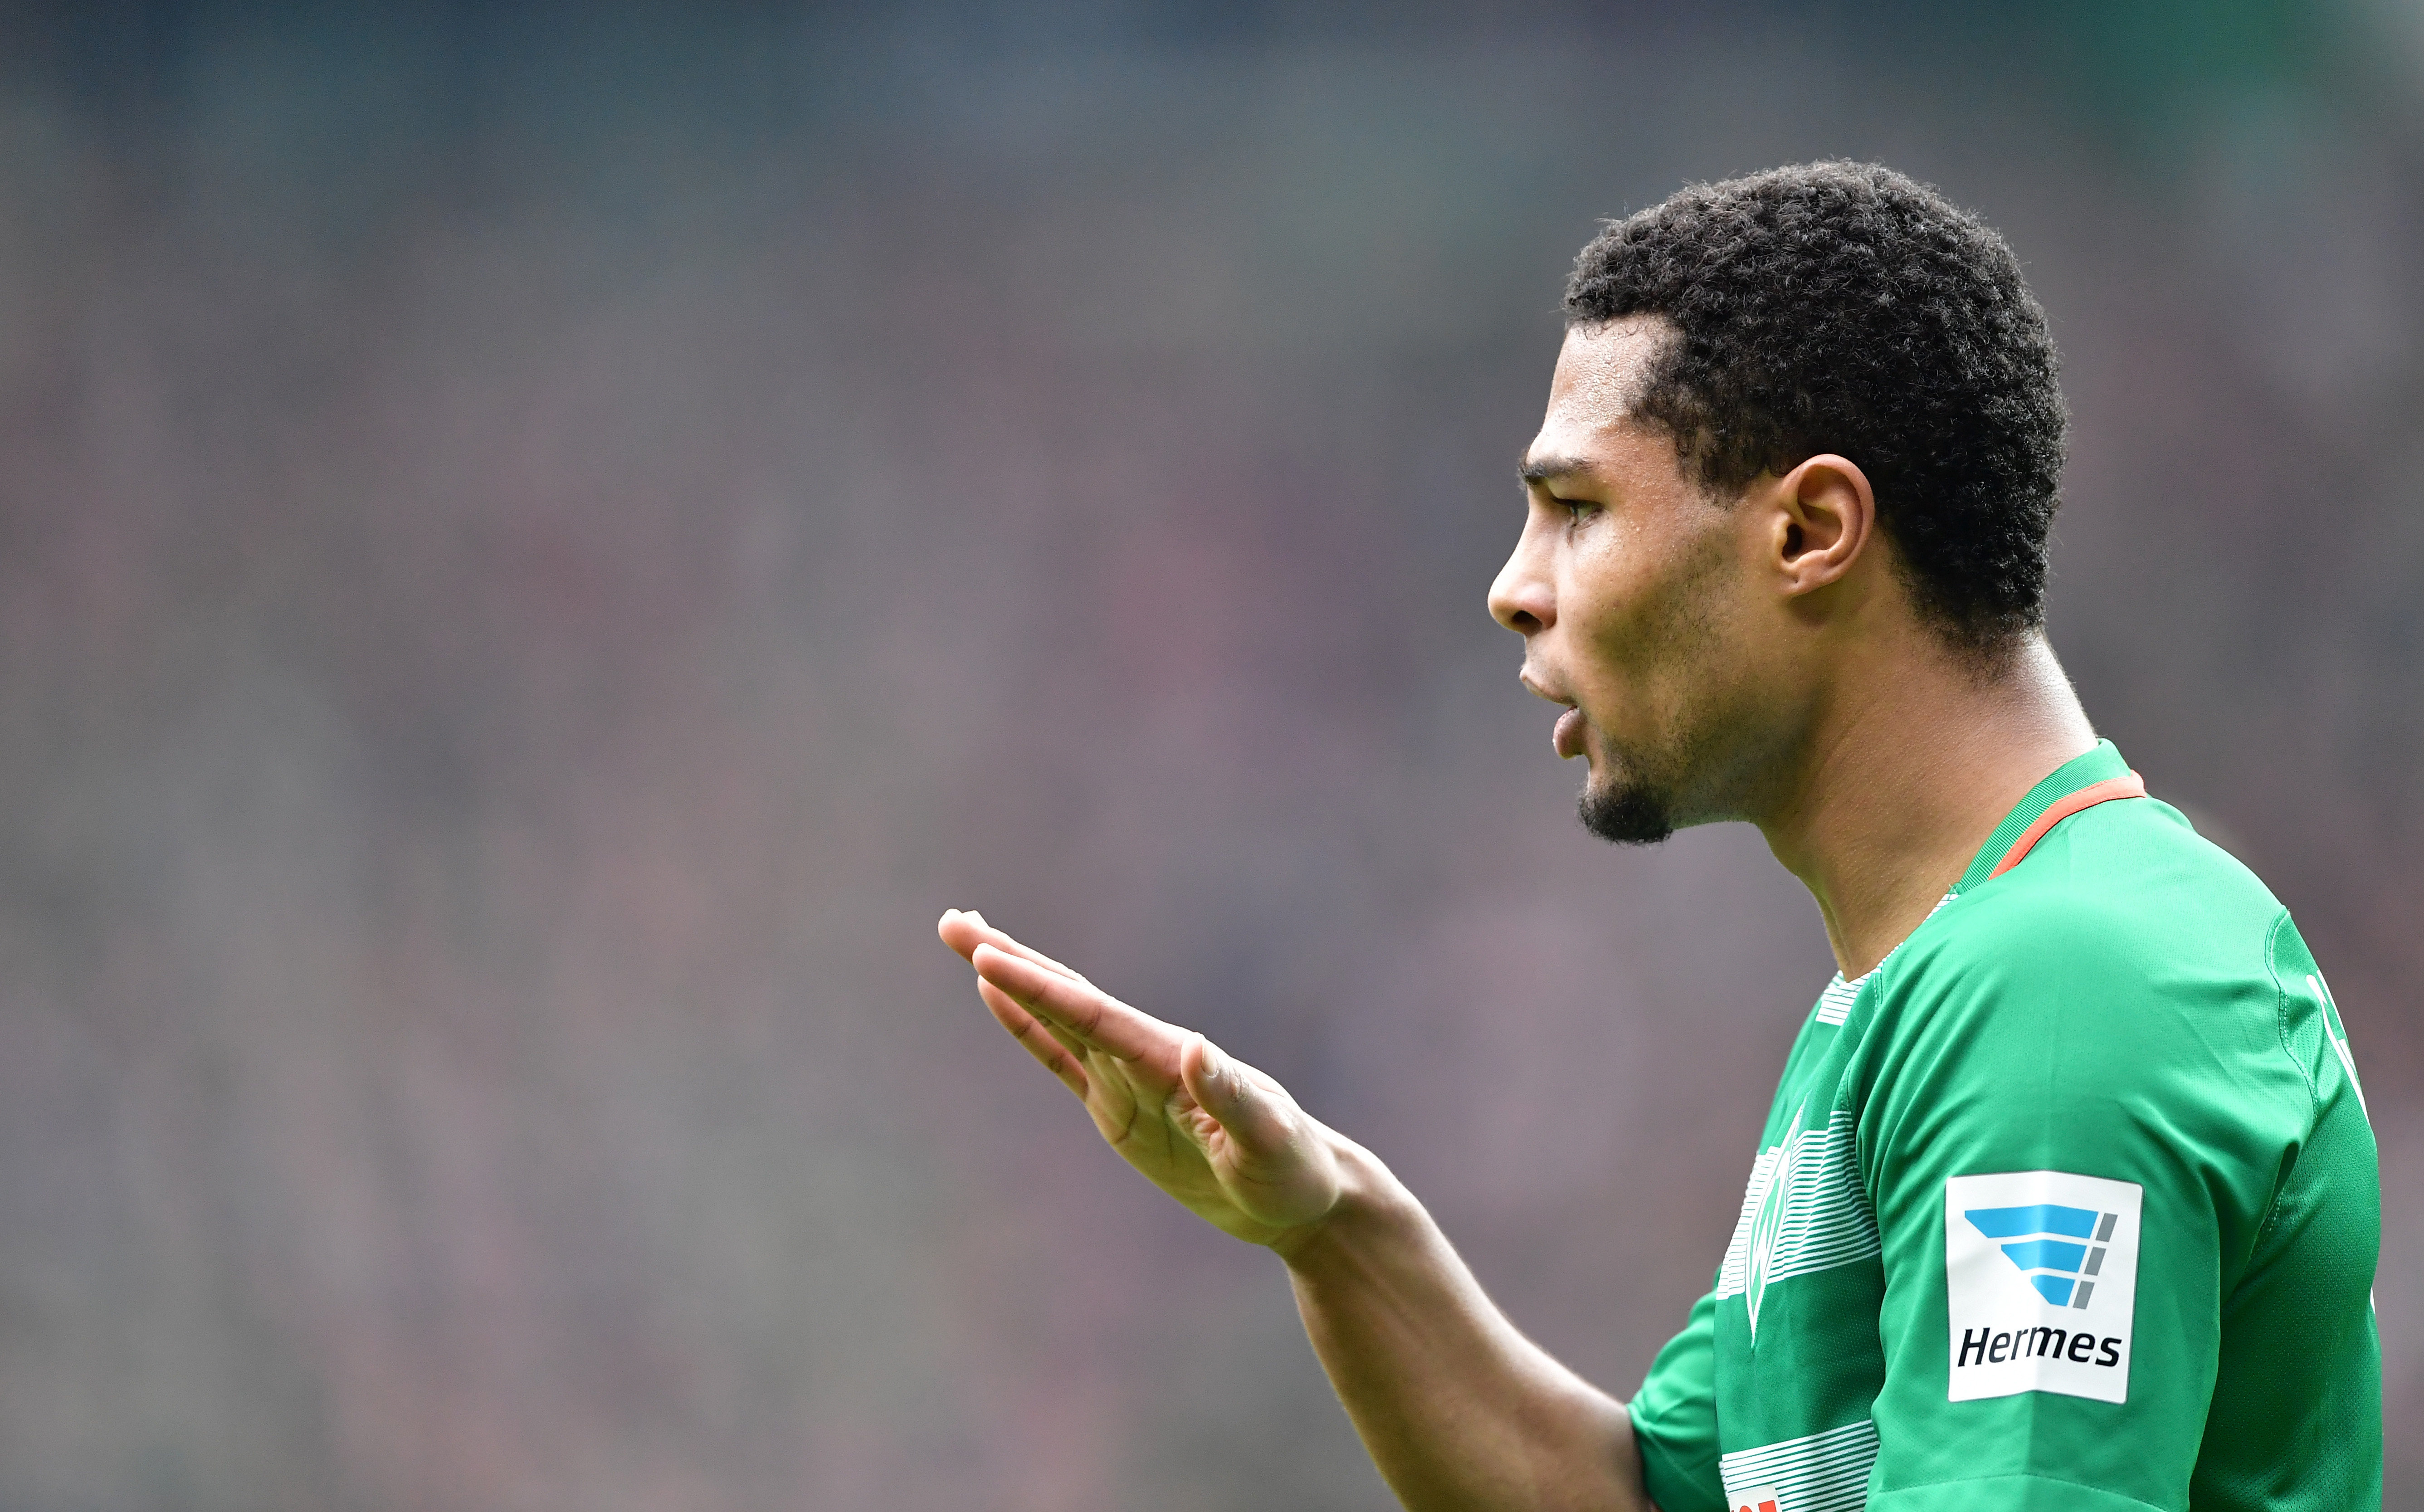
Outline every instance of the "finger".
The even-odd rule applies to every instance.
[[[1199,1033],[1183,1048],[1180,1066],[1182,1079],[1190,1097],[1218,1122],[1240,1155],[1249,1159],[1284,1154],[1294,1144],[1297,1127],[1293,1102],[1274,1079],[1231,1058]]]
[[[1013,998],[998,988],[980,978],[977,984],[981,998],[993,1010],[997,999],[1021,1013],[1034,1019],[1044,1033],[1081,1062],[1092,1052],[1086,1044],[1068,1030],[1054,1024],[1048,1019],[1029,1014]]]
[[[977,947],[972,962],[981,979],[1006,993],[1030,1013],[1067,1031],[1088,1047],[1123,1059],[1158,1064],[1174,1078],[1184,1036],[1179,1030],[1093,988],[986,944]]]
[[[988,924],[977,911],[947,910],[938,923],[938,935],[958,953],[972,960],[976,947],[988,944],[1082,983],[1089,981],[1082,973],[1021,943],[1004,931]]]
[[[982,943],[990,927],[979,912],[947,908],[937,922],[937,934],[945,944],[965,958],[971,954],[977,944]]]
[[[1082,1101],[1087,1096],[1091,1084],[1079,1056],[1049,1030],[1049,1027],[1020,1008],[1008,995],[980,980],[980,995],[997,1022],[1023,1048]]]
[[[944,943],[964,958],[971,956],[977,945],[986,942],[993,931],[981,914],[975,911],[950,909],[944,912],[937,923],[937,935]]]

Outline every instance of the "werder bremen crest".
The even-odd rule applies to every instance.
[[[1765,1190],[1757,1196],[1751,1226],[1744,1290],[1754,1345],[1764,1292],[1776,1267],[1778,1242],[1783,1231],[1790,1203],[1803,1110],[1797,1109],[1766,1173]]]
[[[1715,1295],[1719,1300],[1744,1296],[1754,1340],[1767,1288],[1775,1283],[1879,1253],[1878,1234],[1857,1169],[1858,1136],[1850,1112],[1834,1110],[1822,1127],[1805,1127],[1806,1104],[1794,1115],[1780,1142],[1760,1151],[1746,1186],[1742,1208],[1719,1271]]]

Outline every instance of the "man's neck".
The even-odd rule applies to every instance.
[[[1987,680],[1930,646],[1916,646],[1882,664],[1863,668],[1836,692],[1803,748],[1807,756],[1786,799],[1760,825],[1778,859],[1809,887],[1819,906],[1840,968],[1848,979],[1869,971],[1922,921],[1961,876],[2001,820],[2045,776],[2094,746],[2096,736],[2049,646],[2032,635],[1999,675]]]

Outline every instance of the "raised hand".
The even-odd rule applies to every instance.
[[[1225,1055],[1199,1033],[1166,1024],[1101,992],[1081,975],[989,926],[978,913],[950,910],[938,921],[939,937],[976,968],[979,995],[999,1024],[1083,1103],[1106,1142],[1156,1185],[1220,1230],[1251,1242],[1282,1247],[1318,1225],[1338,1204],[1343,1180],[1334,1134],[1303,1112],[1275,1079]]]

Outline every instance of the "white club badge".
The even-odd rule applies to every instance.
[[[1801,1127],[1802,1111],[1796,1110],[1769,1170],[1766,1188],[1761,1196],[1750,1231],[1745,1293],[1751,1334],[1755,1343],[1764,1292],[1777,1257],[1778,1243],[1790,1207],[1795,1153]]]

